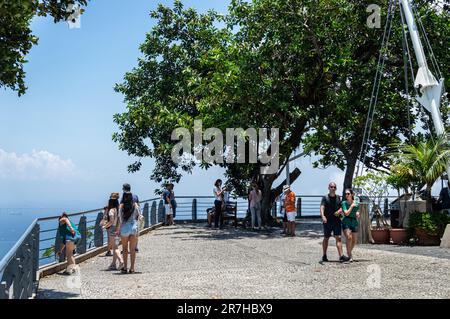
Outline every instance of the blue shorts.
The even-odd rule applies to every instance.
[[[67,241],[71,241],[76,245],[77,245],[81,238],[82,237],[78,234],[74,235],[76,236],[68,235],[67,235],[63,238],[62,239],[63,244],[65,245]]]
[[[331,237],[333,232],[334,237],[335,236],[341,236],[342,228],[340,223],[338,223],[328,222],[323,224],[324,233],[324,237],[327,238]]]
[[[353,233],[357,233],[358,232],[358,228],[357,224],[355,225],[356,224],[349,225],[345,223],[342,223],[342,226],[344,231],[348,229]]]
[[[120,231],[120,236],[122,237],[137,236],[138,232],[138,226],[137,222],[133,219],[130,216],[130,220],[122,224]]]

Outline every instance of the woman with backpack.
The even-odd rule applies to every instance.
[[[61,255],[65,247],[66,253],[67,267],[65,273],[70,275],[74,273],[75,271],[76,264],[74,256],[75,247],[81,238],[81,236],[77,228],[73,222],[69,218],[68,214],[64,212],[59,218],[59,225],[58,229],[62,244],[61,248],[57,253],[58,256]]]
[[[118,242],[115,240],[118,236],[117,231],[119,219],[119,202],[117,198],[110,198],[105,213],[106,216],[105,223],[102,228],[107,231],[108,237],[108,241],[111,245],[113,259],[111,265],[107,268],[110,270],[121,270],[124,266],[122,257],[118,248]],[[117,261],[119,261],[119,265],[117,268]]]
[[[133,195],[130,193],[123,193],[122,203],[119,208],[119,226],[117,231],[120,235],[122,244],[123,252],[123,263],[124,265],[121,271],[123,274],[130,273],[134,273],[135,271],[136,248],[138,235],[138,222],[140,214],[140,210],[138,204],[133,201]],[[127,270],[128,260],[128,252],[130,252],[131,258],[131,263],[129,271]]]

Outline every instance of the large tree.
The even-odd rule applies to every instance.
[[[32,34],[30,27],[30,23],[35,16],[52,16],[55,23],[69,17],[73,13],[68,9],[70,4],[78,4],[83,6],[87,5],[88,0],[0,0],[0,87],[6,87],[18,92],[19,96],[26,92],[25,75],[23,65],[27,62],[26,57],[33,45],[38,44],[38,38]]]
[[[337,27],[336,32],[346,33],[345,40],[337,53],[343,55],[342,63],[333,67],[334,90],[329,90],[326,105],[317,109],[317,113],[311,123],[312,129],[304,138],[305,153],[318,155],[319,159],[314,163],[315,167],[336,166],[345,171],[344,188],[351,187],[357,161],[365,159],[359,157],[374,82],[374,78],[381,46],[380,38],[370,37],[367,32],[367,28],[353,28],[349,33]],[[404,72],[403,37],[399,7],[395,6],[389,47],[382,53],[385,59],[377,106],[373,119],[364,165],[375,169],[389,166],[389,145],[402,136],[409,139],[414,132],[415,126],[421,123],[422,112],[405,99],[405,94],[415,94],[411,84],[413,80],[410,72],[406,78]],[[448,43],[450,42],[449,7],[441,2],[441,9],[436,10],[436,1],[419,0],[415,2],[441,70],[448,84],[450,73],[450,58],[448,54]],[[348,25],[355,25],[364,23],[365,16],[355,15]],[[384,13],[383,20],[385,22],[389,1],[380,1]],[[414,69],[417,70],[412,44],[409,43]],[[374,1],[359,1],[363,7]],[[408,78],[408,92],[405,92],[405,82]],[[447,115],[446,107],[443,103],[442,113]],[[433,124],[426,123],[425,128],[430,129]],[[351,52],[348,55],[340,52]]]
[[[143,55],[135,69],[125,75],[125,82],[116,86],[116,90],[124,94],[128,111],[114,116],[120,130],[112,136],[121,149],[139,158],[152,157],[157,161],[151,177],[158,182],[167,179],[179,181],[183,170],[190,171],[195,163],[191,161],[180,165],[171,161],[171,149],[175,142],[170,139],[174,127],[184,127],[192,131],[195,119],[202,119],[204,127],[229,128],[280,128],[280,168],[275,174],[261,174],[260,169],[265,163],[222,164],[230,181],[239,195],[245,195],[250,180],[258,181],[264,189],[263,216],[268,220],[272,199],[281,192],[281,185],[272,185],[284,166],[289,155],[300,146],[305,133],[322,117],[327,120],[340,102],[330,98],[336,91],[336,83],[349,75],[356,67],[375,56],[383,30],[366,28],[367,6],[361,1],[324,0],[320,1],[296,0],[283,1],[267,0],[241,1],[233,0],[230,5],[228,14],[223,16],[213,11],[201,14],[192,9],[185,9],[178,0],[172,9],[161,5],[151,15],[157,22],[150,32],[141,48]],[[341,134],[351,136],[353,131],[362,128],[347,125]],[[359,103],[355,96],[350,107],[367,108],[366,103]],[[131,172],[141,168],[141,160],[129,166]],[[372,78],[374,73],[368,71],[360,75]],[[353,79],[354,84],[371,80]],[[292,178],[298,177],[300,171],[294,171]],[[209,163],[201,163],[202,167],[209,167]]]

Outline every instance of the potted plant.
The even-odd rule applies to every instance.
[[[440,212],[428,213],[430,212],[415,212],[410,215],[408,230],[408,236],[414,239],[417,244],[422,245],[431,245],[436,246],[440,244],[440,240],[445,230],[446,225],[450,223],[450,219],[448,215]]]
[[[390,227],[383,215],[381,208],[381,203],[383,199],[387,194],[388,186],[386,181],[387,177],[386,173],[379,171],[374,172],[369,170],[365,175],[355,178],[354,185],[361,189],[361,193],[366,193],[371,202],[372,208],[371,210],[376,220],[376,226],[370,225],[371,236],[374,244],[389,244],[390,240],[390,232],[389,234]]]
[[[394,163],[390,168],[390,173],[386,180],[388,185],[397,190],[398,197],[399,203],[399,224],[400,228],[391,228],[390,233],[391,243],[399,245],[408,243],[407,230],[401,227],[403,223],[404,214],[402,213],[406,208],[401,205],[400,199],[401,197],[400,190],[403,190],[405,194],[406,194],[411,186],[414,182],[414,178],[411,174],[411,170],[403,165]],[[406,200],[404,204],[406,206]]]

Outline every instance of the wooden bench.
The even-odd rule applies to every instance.
[[[236,229],[237,225],[237,202],[228,202],[228,203],[225,207],[222,213],[222,224],[227,220],[233,220],[234,226]],[[213,208],[207,209],[207,213],[210,214],[211,218],[210,220],[211,222],[210,226],[214,221],[214,206]]]

